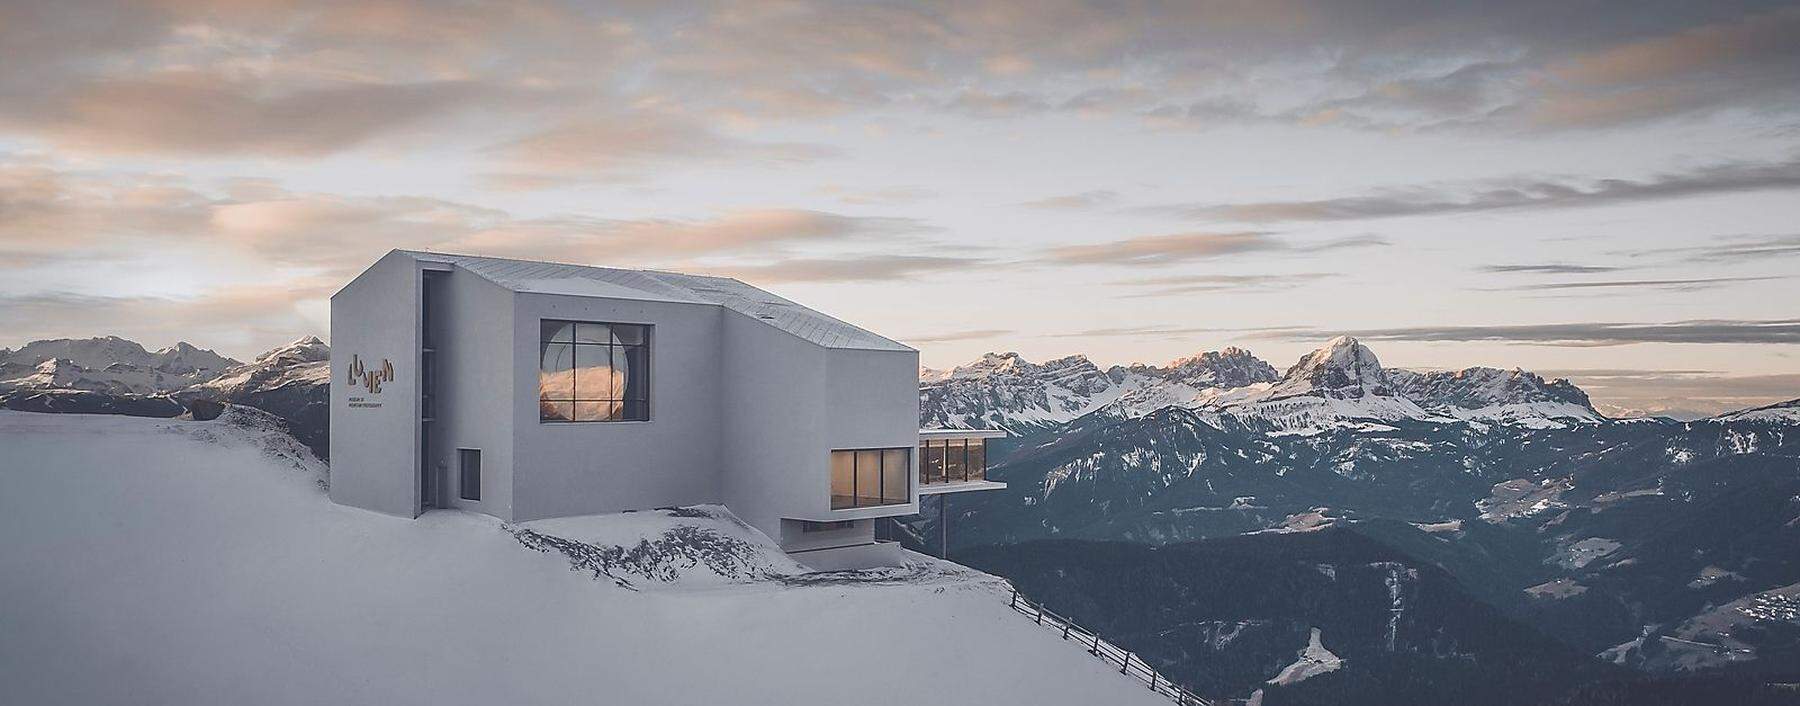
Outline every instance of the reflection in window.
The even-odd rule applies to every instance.
[[[891,448],[889,449],[833,450],[830,455],[831,485],[831,510],[910,503],[911,448]]]
[[[923,448],[921,472],[922,483],[936,483],[943,482],[944,472],[944,448],[941,443],[928,443]]]
[[[921,441],[920,447],[921,459],[921,484],[976,482],[985,480],[985,439],[934,439]]]
[[[541,322],[539,393],[540,421],[569,422],[640,421],[649,420],[648,408],[650,327],[646,325],[597,323],[545,320]]]

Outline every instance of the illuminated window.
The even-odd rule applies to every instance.
[[[831,483],[831,510],[901,504],[910,502],[911,462],[911,448],[887,448],[883,449],[833,450],[830,457]]]

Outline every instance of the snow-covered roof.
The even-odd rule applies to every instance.
[[[745,315],[817,345],[829,348],[907,351],[912,348],[735,279],[649,270],[626,269],[413,251],[400,251],[420,261],[447,264],[472,273],[515,292],[568,295],[717,305]]]

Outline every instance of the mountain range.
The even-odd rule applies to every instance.
[[[1468,695],[1500,675],[1544,699],[1577,687],[1643,702],[1641,687],[1600,684],[1644,674],[1748,680],[1755,694],[1770,680],[1800,680],[1800,431],[1800,399],[1686,423],[1663,418],[1607,419],[1576,385],[1523,371],[1486,368],[1423,372],[1384,368],[1368,346],[1339,337],[1277,374],[1242,350],[1189,358],[1187,376],[1176,380],[1175,366],[1099,369],[1077,356],[1038,366],[1006,353],[921,379],[922,418],[928,423],[1008,429],[1014,437],[990,442],[988,477],[1009,487],[950,500],[951,555],[1013,579],[1057,609],[1125,630],[1119,644],[1159,657],[1158,667],[1237,699],[1259,692],[1265,703],[1497,702]],[[1507,667],[1541,638],[1594,663],[1524,675]],[[1410,613],[1393,597],[1342,582],[1367,573],[1362,582],[1403,575],[1430,610]],[[1311,652],[1349,656],[1340,667],[1308,677],[1304,685],[1276,681],[1284,665]],[[1267,578],[1261,589],[1241,581],[1206,589],[1212,571]],[[935,504],[902,537],[937,537]],[[1405,614],[1399,637],[1369,628]],[[1268,591],[1268,601],[1246,600],[1235,591]],[[1466,623],[1476,614],[1493,616],[1478,632]],[[1339,580],[1309,579],[1314,566]]]
[[[1408,370],[1384,367],[1369,346],[1339,337],[1281,370],[1236,347],[1163,364],[1099,367],[1080,355],[1035,364],[1014,353],[994,353],[948,371],[921,371],[920,418],[923,427],[1002,428],[1014,436],[989,442],[990,477],[1007,489],[936,497],[899,532],[916,548],[935,552],[937,504],[949,498],[951,557],[1007,577],[1054,609],[1105,629],[1111,639],[1209,695],[1283,703],[1510,702],[1471,695],[1500,683],[1537,701],[1647,703],[1693,690],[1742,703],[1780,703],[1769,682],[1800,680],[1800,464],[1800,399],[1684,423],[1665,418],[1608,419],[1575,384],[1516,369]],[[315,337],[301,339],[244,363],[184,343],[155,353],[122,338],[44,340],[0,353],[0,406],[21,410],[203,417],[227,401],[269,410],[321,458],[328,448],[329,348]]]
[[[0,407],[22,411],[125,414],[137,416],[172,417],[190,413],[203,418],[218,412],[220,403],[244,404],[266,410],[283,420],[290,433],[324,459],[328,452],[329,347],[316,337],[306,337],[264,353],[247,364],[185,342],[152,353],[136,342],[111,336],[81,339],[36,340],[16,350],[0,349]]]
[[[1177,360],[1164,367],[1144,365],[1116,366],[1103,370],[1079,354],[1035,365],[1014,353],[990,353],[975,362],[946,371],[925,369],[921,374],[921,422],[927,426],[1002,429],[1020,434],[1052,428],[1091,414],[1120,418],[1141,417],[1172,406],[1197,411],[1209,419],[1292,433],[1311,433],[1343,422],[1432,421],[1466,421],[1544,427],[1603,422],[1606,418],[1593,407],[1586,394],[1567,380],[1548,380],[1527,371],[1474,367],[1461,370],[1420,372],[1383,367],[1371,349],[1351,337],[1338,337],[1281,372],[1243,349],[1229,348]]]

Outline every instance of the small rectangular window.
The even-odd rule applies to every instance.
[[[480,451],[476,449],[458,449],[459,460],[460,496],[463,500],[477,501],[481,500],[481,482]]]

